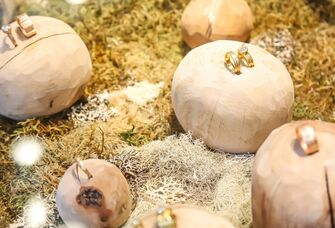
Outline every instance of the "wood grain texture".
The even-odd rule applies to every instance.
[[[335,174],[335,124],[318,121],[299,121],[286,124],[273,131],[257,152],[252,172],[252,197],[253,219],[254,227],[258,228],[267,227],[275,228],[278,227],[334,227],[333,219],[335,214],[333,210],[335,205]],[[295,131],[296,127],[307,123],[314,127],[319,145],[319,152],[311,155],[306,155],[301,148],[296,138]]]
[[[201,46],[193,50],[182,60],[175,73],[172,86],[172,98],[174,110],[179,121],[185,131],[191,131],[195,137],[200,138],[211,148],[232,153],[255,152],[263,142],[272,130],[291,120],[294,97],[294,92],[292,80],[285,66],[277,59],[263,49],[252,45],[247,45],[255,63],[255,68],[242,67],[242,74],[238,75],[232,74],[226,67],[224,63],[224,54],[229,51],[236,51],[243,43],[235,41],[216,41]]]
[[[56,113],[70,106],[82,96],[85,87],[90,79],[92,72],[92,66],[89,53],[85,45],[81,39],[70,26],[59,20],[49,17],[33,16],[31,18],[36,28],[37,34],[31,38],[25,38],[20,31],[16,22],[12,23],[13,35],[17,41],[18,47],[14,48],[7,36],[1,32],[0,37],[0,114],[16,120],[20,120],[28,118],[48,115]]]
[[[101,228],[103,227],[116,228],[125,223],[129,216],[130,215],[132,202],[129,186],[121,171],[115,166],[103,160],[95,159],[84,160],[84,165],[94,177],[88,180],[84,172],[79,169],[80,183],[76,177],[76,166],[75,164],[68,168],[61,180],[57,189],[56,198],[57,207],[60,215],[64,222],[70,227],[74,224],[81,224],[85,227],[90,228]],[[103,193],[105,200],[106,201],[102,212],[100,208],[88,207],[78,204],[76,200],[78,195],[83,187],[94,187]],[[111,213],[109,213],[102,219],[100,215],[106,211]]]
[[[245,41],[248,39],[253,28],[253,18],[251,10],[248,5],[244,0],[192,0],[187,6],[182,16],[181,23],[182,33],[184,41],[192,48],[202,45],[211,41],[224,39],[231,40]]]
[[[210,228],[234,228],[231,222],[223,217],[215,215],[206,211],[206,210],[201,209],[190,206],[182,205],[171,206],[173,210],[174,215],[175,213],[177,223],[177,227],[188,228],[205,228],[203,227]],[[156,228],[157,226],[156,213],[151,213],[143,218],[141,221],[144,228]]]

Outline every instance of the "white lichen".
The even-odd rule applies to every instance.
[[[251,224],[251,177],[250,172],[253,159],[253,155],[229,155],[212,151],[207,148],[201,140],[193,140],[190,134],[182,134],[178,136],[170,136],[162,141],[154,141],[141,147],[130,147],[122,148],[116,156],[111,159],[111,162],[117,166],[125,173],[131,188],[132,192],[137,203],[133,213],[129,220],[129,224],[134,220],[138,219],[160,205],[180,204],[179,203],[195,205],[226,216],[230,218],[237,227],[249,227]]]
[[[149,83],[148,81],[141,81],[143,82],[139,82],[132,86],[126,87],[123,91],[127,98],[129,100],[141,106],[157,98],[164,84],[163,82],[156,84]]]
[[[262,34],[252,39],[251,39],[250,43],[256,45],[265,49],[279,59],[285,64],[289,64],[293,59],[295,55],[295,47],[297,44],[294,39],[289,30],[285,29],[277,31],[270,31],[264,34]]]
[[[112,117],[114,117],[118,112],[114,107],[110,107],[109,102],[109,98],[111,97],[111,93],[105,92],[103,93],[94,95],[87,98],[87,102],[83,102],[76,105],[71,108],[71,112],[68,115],[69,119],[73,121],[75,126],[76,127],[84,125],[82,124],[90,123],[98,121],[106,121]]]

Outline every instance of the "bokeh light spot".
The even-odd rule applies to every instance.
[[[74,5],[82,4],[86,2],[88,0],[66,0],[67,3]]]
[[[38,138],[32,137],[24,137],[19,139],[12,144],[12,148],[11,148],[14,161],[19,165],[22,166],[29,166],[33,165],[37,162],[38,162],[42,155],[44,151],[44,147],[42,143]]]
[[[29,200],[25,208],[24,212],[25,224],[29,227],[35,228],[42,227],[45,225],[47,218],[47,208],[45,202],[41,199],[36,197]]]

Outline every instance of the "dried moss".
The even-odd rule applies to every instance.
[[[248,228],[251,224],[251,199],[250,184],[251,179],[250,168],[254,157],[249,155],[232,156],[220,153],[216,153],[207,149],[201,141],[197,140],[192,140],[190,135],[182,134],[177,137],[172,135],[161,141],[154,141],[141,147],[128,147],[120,149],[116,156],[111,159],[111,162],[115,164],[126,174],[137,203],[136,207],[129,222],[142,216],[148,213],[148,209],[152,210],[160,205],[182,203],[196,205],[207,208],[207,209],[230,218],[238,227],[244,226]]]
[[[84,158],[97,157],[106,159],[117,152],[119,146],[134,145],[142,145],[156,139],[162,139],[176,131],[181,131],[172,110],[170,97],[171,81],[174,70],[188,49],[182,42],[179,25],[179,19],[188,0],[91,0],[86,4],[78,6],[70,6],[62,0],[44,0],[43,6],[36,4],[27,5],[22,4],[18,12],[27,11],[31,14],[47,15],[59,18],[70,24],[77,31],[89,48],[93,62],[94,75],[86,91],[85,97],[106,91],[112,92],[139,81],[147,80],[152,83],[165,82],[158,98],[142,108],[118,96],[112,105],[120,111],[119,115],[105,122],[97,122],[74,129],[74,125],[67,117],[67,111],[47,118],[15,122],[4,118],[0,119],[0,222],[6,226],[21,214],[25,203],[29,197],[38,193],[45,198],[53,194],[60,177],[77,156]],[[330,1],[321,2],[298,0],[248,0],[255,17],[255,28],[252,34],[253,38],[273,31],[288,30],[296,42],[293,61],[286,63],[294,81],[296,98],[294,113],[294,119],[320,119],[334,122],[335,82],[335,69],[332,65],[335,61],[335,29],[333,25],[334,3]],[[9,143],[19,135],[32,135],[38,135],[44,138],[49,148],[41,162],[30,168],[17,167],[10,158]],[[246,208],[239,217],[250,217],[250,212]],[[244,225],[249,224],[248,220],[240,222]],[[217,197],[226,197],[218,192]],[[242,191],[246,197],[248,189]],[[236,189],[236,196],[241,193]],[[217,206],[224,207],[226,204]]]

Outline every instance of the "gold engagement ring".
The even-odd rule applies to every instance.
[[[314,128],[312,126],[305,124],[307,125],[303,125],[296,128],[296,133],[297,139],[301,147],[305,153],[305,154],[309,155],[319,151],[319,148],[318,143],[316,137]]]
[[[251,55],[248,50],[247,46],[244,43],[238,50],[238,57],[243,64],[248,67],[254,67],[254,61]]]

